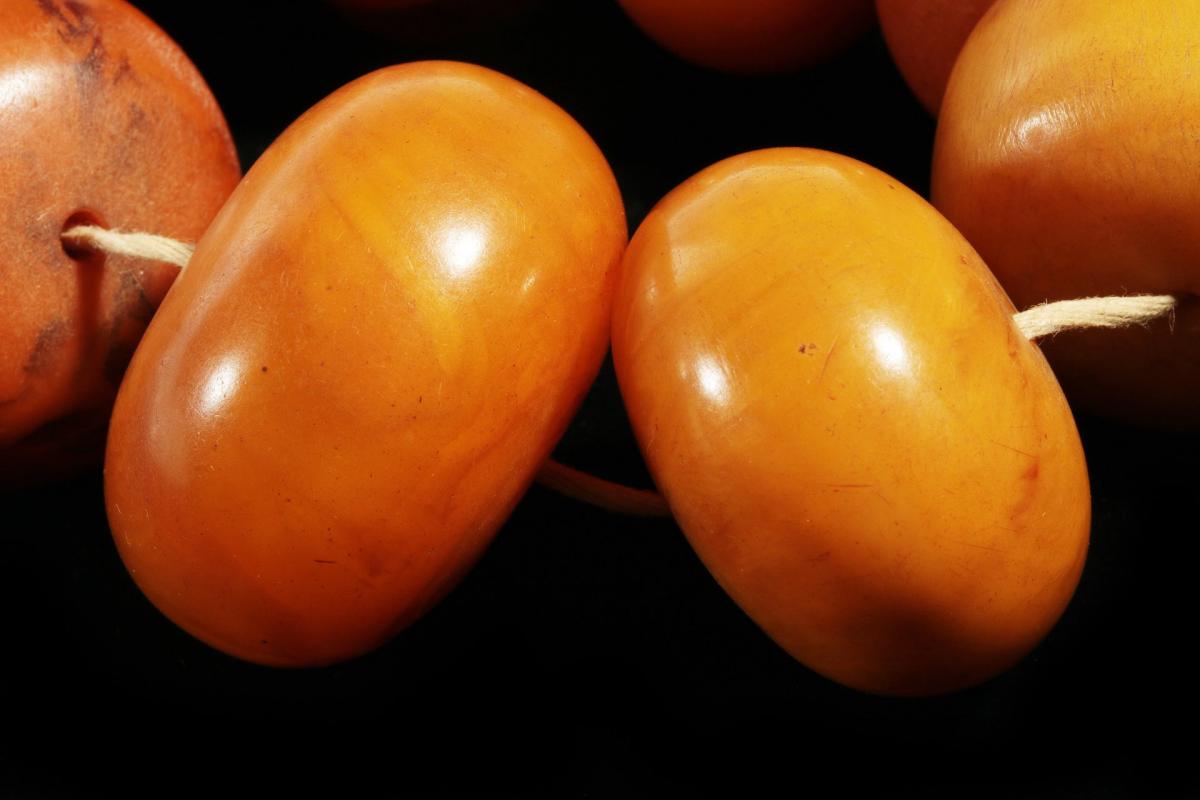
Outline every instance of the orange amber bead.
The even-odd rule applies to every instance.
[[[629,245],[614,313],[613,350],[622,393],[648,464],[687,537],[714,576],[744,610],[792,655],[815,670],[851,687],[884,694],[919,695],[951,691],[983,681],[1015,663],[1049,631],[1073,594],[1084,562],[1091,514],[1087,473],[1073,417],[1046,361],[1012,323],[1013,306],[968,243],[931,206],[891,178],[851,159],[814,150],[776,149],[737,156],[707,169],[675,189],[648,216]]]
[[[964,43],[979,20],[996,0],[875,0],[880,25],[890,52],[903,77],[923,105],[933,114],[938,113],[949,76]]]
[[[145,326],[176,275],[177,267],[118,256],[67,254],[59,236],[67,225],[85,221],[125,230],[144,230],[192,241],[199,237],[238,181],[240,168],[223,116],[197,71],[173,42],[151,22],[122,0],[8,0],[0,5],[0,283],[0,487],[63,477],[100,463],[108,417],[123,372]]]
[[[346,659],[375,647],[422,614],[456,583],[490,541],[544,461],[597,372],[607,346],[612,294],[627,233],[614,175],[588,135],[559,107],[518,82],[482,68],[452,63],[418,63],[377,71],[339,90],[301,117],[262,155],[222,210],[146,333],[118,396],[109,441],[105,486],[111,526],[123,559],[140,588],[170,619],[213,646],[245,659],[273,665],[317,665]]]
[[[833,56],[851,44],[869,28],[874,18],[871,0],[657,0],[619,0],[620,4],[638,26],[659,44],[682,58],[700,65],[724,71],[749,74],[787,71],[812,65]]]
[[[1095,2],[1091,0],[1000,3],[982,19],[960,55],[944,99],[935,146],[932,189],[934,203],[976,247],[1020,308],[1051,300],[1126,294],[1173,294],[1182,299],[1175,314],[1145,327],[1063,333],[1042,345],[1073,404],[1093,412],[1146,425],[1200,429],[1200,136],[1200,72],[1196,49],[1200,31],[1200,3]]]

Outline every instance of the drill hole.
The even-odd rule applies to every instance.
[[[90,261],[103,254],[85,244],[61,235],[74,228],[80,226],[92,226],[107,227],[101,217],[93,211],[86,209],[80,209],[70,215],[64,223],[60,232],[60,240],[63,250],[67,256],[76,261]]]

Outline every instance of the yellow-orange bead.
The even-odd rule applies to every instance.
[[[587,134],[557,106],[518,82],[480,67],[434,61],[380,70],[343,88],[306,113],[261,157],[224,207],[146,333],[118,397],[109,442],[105,482],[110,522],[122,557],[139,586],[166,615],[196,636],[235,656],[268,664],[311,665],[344,660],[377,646],[434,604],[474,562],[512,509],[572,416],[605,354],[613,288],[627,234],[621,199],[609,167]]]
[[[842,156],[812,150],[780,149],[745,154],[710,167],[678,187],[649,214],[629,245],[614,312],[613,349],[621,389],[646,460],[689,540],[720,584],[768,634],[805,665],[851,687],[886,694],[932,694],[960,689],[991,677],[1019,660],[1051,629],[1072,595],[1084,564],[1090,520],[1088,477],[1073,418],[1046,361],[1010,320],[1014,308],[968,243],[927,203],[883,173]]]

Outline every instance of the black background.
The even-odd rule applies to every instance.
[[[1194,791],[1195,722],[1200,699],[1193,651],[1200,459],[1197,436],[1144,432],[1080,418],[1093,483],[1095,516],[1091,553],[1078,595],[1051,636],[1018,667],[978,689],[928,701],[882,699],[851,692],[814,675],[781,651],[718,589],[672,522],[622,519],[533,488],[474,571],[440,606],[386,647],[351,663],[321,670],[275,671],[238,662],[197,643],[158,614],[130,582],[110,541],[98,473],[63,485],[5,497],[1,544],[0,793],[24,795],[149,790],[167,794],[315,789],[336,792],[544,791],[555,795],[601,797],[676,790],[831,795],[864,788],[891,795],[1107,797]],[[925,192],[934,125],[896,75],[877,31],[830,65],[782,78],[735,78],[690,67],[645,40],[610,0],[548,0],[502,22],[458,13],[438,40],[386,37],[355,26],[321,3],[146,0],[139,5],[180,43],[204,74],[225,112],[246,166],[301,112],[338,86],[378,66],[434,56],[489,65],[526,82],[566,108],[598,140],[623,187],[631,227],[675,184],[719,158],[762,146],[803,145],[833,149],[866,161]],[[557,453],[565,461],[626,482],[648,484],[608,365]]]

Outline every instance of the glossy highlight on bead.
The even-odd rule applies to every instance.
[[[629,245],[614,313],[613,351],[623,397],[648,465],[690,543],[724,589],[781,646],[810,668],[855,689],[890,695],[932,695],[974,686],[1008,668],[1032,649],[1058,619],[1078,583],[1088,545],[1090,495],[1083,453],[1069,408],[1043,356],[1013,325],[1013,306],[969,244],[929,204],[883,173],[846,157],[816,150],[776,149],[749,153],[717,163],[676,188],[647,216]]]
[[[333,663],[371,650],[419,617],[455,584],[487,545],[546,459],[600,366],[606,347],[612,295],[626,236],[623,206],[611,170],[590,138],[565,112],[524,85],[484,68],[449,62],[422,62],[380,70],[345,86],[305,114],[268,149],[223,208],[146,334],[116,401],[105,474],[109,518],[121,556],[141,589],[171,620],[224,652],[264,664],[301,666]]]

